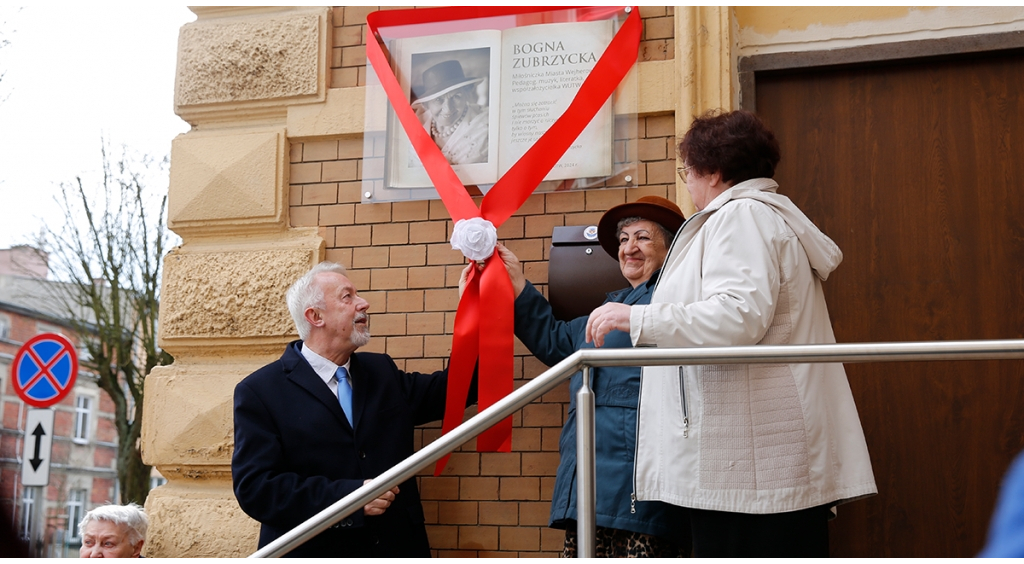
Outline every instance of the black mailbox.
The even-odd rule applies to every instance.
[[[607,254],[598,242],[596,225],[588,226],[557,226],[553,228],[548,273],[548,297],[556,318],[567,321],[590,313],[604,302],[607,293],[627,287],[630,283],[622,276],[618,261]]]

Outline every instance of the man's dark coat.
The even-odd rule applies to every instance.
[[[282,357],[245,378],[236,386],[234,396],[234,446],[232,473],[235,495],[243,511],[262,524],[258,546],[262,547],[275,539],[414,453],[414,426],[443,418],[446,394],[447,371],[428,374],[402,372],[387,354],[353,353],[350,364],[355,432],[348,422],[335,396],[301,355],[301,341],[290,343]],[[430,557],[423,512],[414,477],[400,485],[400,493],[382,516],[364,516],[362,508],[288,555],[299,557]],[[475,399],[475,385],[470,392]]]

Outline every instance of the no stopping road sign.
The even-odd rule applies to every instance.
[[[51,333],[46,333],[35,336],[25,343],[16,354],[12,367],[12,381],[15,391],[22,400],[33,407],[44,408],[60,402],[72,389],[78,372],[78,361],[74,346],[62,335]]]

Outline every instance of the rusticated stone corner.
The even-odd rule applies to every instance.
[[[187,134],[177,137],[172,143],[172,158],[168,210],[169,227],[179,232],[194,227],[209,228],[211,223],[248,229],[271,226],[282,229],[285,221],[285,136],[283,130],[258,130],[213,134]]]
[[[183,27],[179,35],[178,66],[176,85],[176,105],[179,109],[190,106],[275,100],[318,95],[323,88],[321,46],[324,42],[325,15],[317,12],[284,13],[194,22]]]
[[[152,491],[147,499],[145,508],[151,522],[143,552],[147,558],[242,558],[257,551],[259,524],[245,515],[238,506],[232,492],[230,480],[216,480],[206,484],[190,484],[187,488],[176,486],[173,481]]]
[[[146,409],[143,413],[142,448],[144,461],[148,464],[164,467],[191,466],[229,468],[233,451],[232,408],[233,389],[239,381],[270,359],[254,359],[251,364],[203,365],[183,365],[179,363],[155,368],[145,381],[145,399],[147,406],[174,406],[173,409]]]
[[[291,283],[308,270],[318,258],[318,249],[302,248],[289,248],[276,250],[233,251],[221,248],[218,252],[188,252],[178,248],[168,254],[164,262],[164,292],[161,298],[161,345],[167,347],[167,341],[182,338],[248,338],[271,337],[283,339],[295,333],[294,326],[285,304],[284,294]]]

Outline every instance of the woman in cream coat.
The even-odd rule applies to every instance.
[[[645,367],[642,372],[635,475],[636,499],[658,500],[690,508],[695,556],[828,556],[828,521],[835,505],[876,493],[868,452],[853,399],[842,364],[764,364],[703,366]],[[605,304],[588,319],[587,338],[599,346],[612,329],[628,331],[635,346],[686,347],[835,343],[821,285],[842,260],[841,251],[787,197],[777,194],[773,174],[780,157],[777,140],[753,113],[741,111],[722,114],[711,113],[697,119],[678,147],[685,164],[679,169],[698,211],[684,224],[673,243],[649,305]]]

